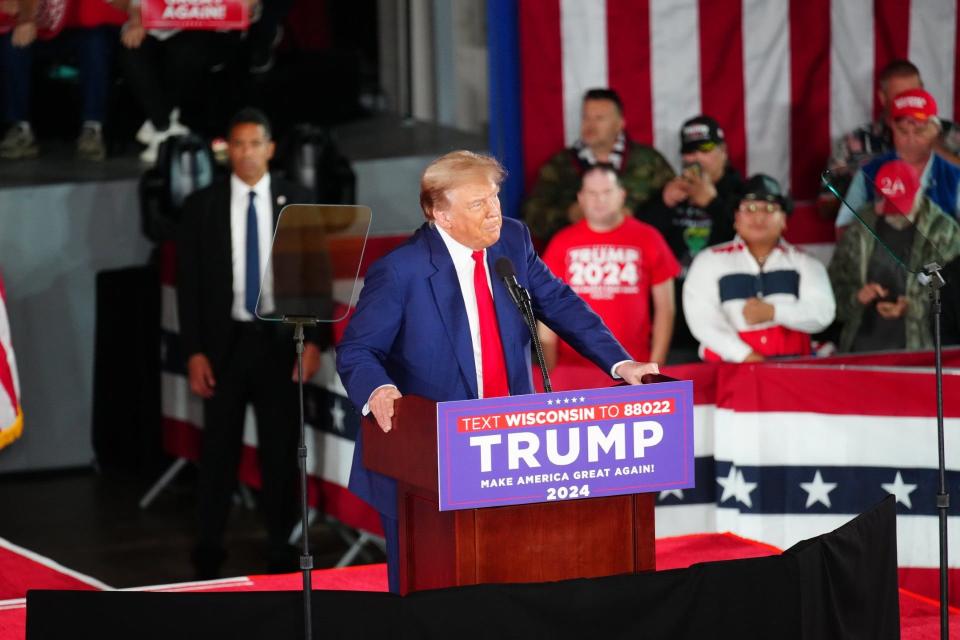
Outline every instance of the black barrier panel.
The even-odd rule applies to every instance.
[[[804,542],[780,556],[698,564],[687,569],[537,584],[487,585],[420,592],[404,597],[381,593],[316,591],[313,600],[315,638],[613,638],[691,640],[706,638],[770,639],[899,638],[894,504],[890,499],[831,534]],[[32,591],[27,596],[27,640],[75,637],[162,639],[172,638],[299,638],[302,634],[301,598],[299,592],[179,593]]]

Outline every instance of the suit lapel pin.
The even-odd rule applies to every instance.
[[[283,195],[278,195],[276,199],[276,201],[277,205],[281,206],[285,205],[287,200],[285,196]]]

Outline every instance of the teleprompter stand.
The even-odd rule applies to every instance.
[[[307,205],[293,204],[285,206],[278,216],[268,264],[263,276],[257,304],[257,317],[262,320],[292,325],[297,356],[299,421],[298,465],[299,469],[301,520],[301,551],[299,566],[303,576],[304,638],[313,639],[311,599],[313,559],[310,553],[308,532],[309,522],[306,431],[304,399],[304,371],[305,329],[343,320],[357,292],[359,271],[372,216],[369,207],[348,205]]]
[[[301,537],[302,551],[299,564],[302,573],[303,587],[304,626],[306,640],[312,639],[312,615],[311,600],[313,559],[310,553],[308,529],[309,525],[308,490],[307,481],[307,455],[304,408],[304,384],[303,373],[304,325],[312,326],[317,324],[317,320],[311,318],[295,317],[283,319],[284,323],[294,325],[294,339],[296,346],[298,373],[299,424],[298,462],[300,490],[301,524],[303,533]]]

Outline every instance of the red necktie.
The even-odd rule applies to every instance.
[[[475,262],[474,277],[474,285],[479,319],[482,365],[483,398],[495,397],[508,396],[509,392],[505,362],[500,334],[492,297],[488,285],[483,251],[476,251],[471,254]]]

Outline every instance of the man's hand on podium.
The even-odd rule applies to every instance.
[[[649,374],[659,374],[659,368],[657,363],[643,363],[633,361],[626,362],[617,367],[614,373],[619,376],[627,383],[632,385],[641,384],[643,376]]]
[[[381,429],[385,432],[389,432],[392,428],[392,418],[394,414],[394,402],[403,396],[395,386],[384,386],[374,391],[371,395],[368,401],[368,406],[370,411],[373,415]]]

